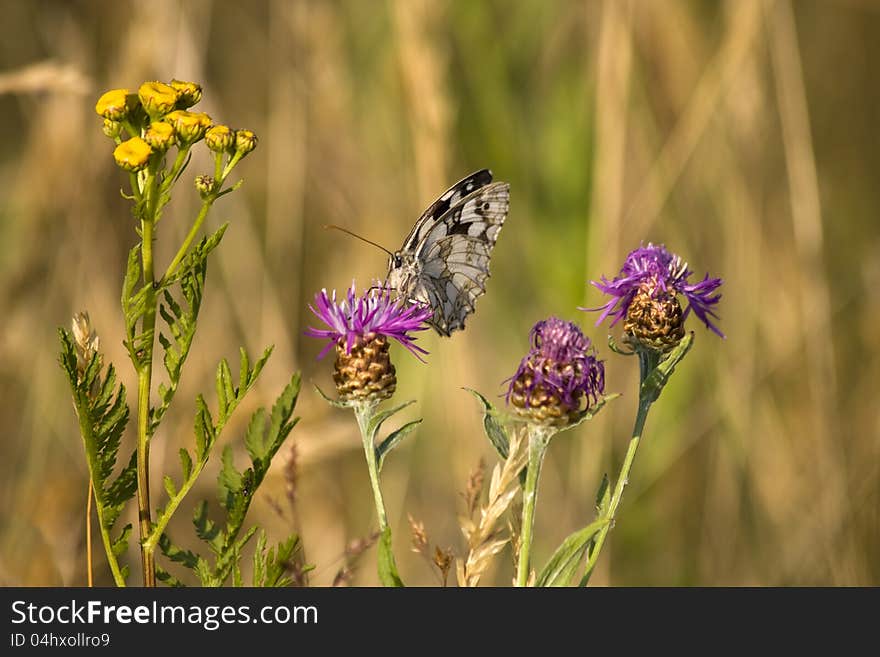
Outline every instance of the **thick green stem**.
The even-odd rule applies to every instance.
[[[148,336],[150,341],[149,345],[140,345],[146,351],[139,360],[138,371],[138,420],[137,463],[139,526],[140,535],[144,585],[148,587],[155,587],[155,564],[153,554],[142,544],[150,534],[152,528],[149,483],[150,413],[150,401],[152,366],[152,339],[155,328],[156,306],[155,292],[151,291],[148,298],[142,326],[142,334]],[[147,216],[142,221],[142,261],[144,284],[152,287],[154,283],[154,272],[152,248],[153,236],[153,216]]]
[[[373,436],[369,426],[376,404],[366,403],[353,406],[362,437],[365,454],[379,525],[380,531],[384,531],[388,525],[386,512],[379,482],[379,472]]]
[[[523,505],[519,553],[516,582],[516,586],[521,587],[527,586],[530,572],[530,554],[532,541],[538,482],[543,461],[550,438],[553,432],[540,425],[529,425],[529,455],[525,485],[523,491]]]
[[[581,581],[582,586],[586,585],[594,568],[607,535],[613,524],[628,479],[640,441],[649,409],[651,405],[651,400],[641,397],[631,440],[617,479],[616,485],[607,509],[601,518],[605,519],[609,522],[598,532],[590,551],[584,575]]]

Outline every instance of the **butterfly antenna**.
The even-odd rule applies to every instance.
[[[335,224],[325,224],[324,229],[333,229],[338,230],[378,248],[392,256],[394,255],[393,253],[384,247],[351,231]]]

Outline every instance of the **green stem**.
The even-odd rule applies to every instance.
[[[155,586],[155,565],[153,555],[142,543],[150,534],[152,528],[149,483],[150,413],[150,399],[152,368],[152,340],[140,362],[138,368],[138,422],[137,465],[139,524],[142,558],[144,585],[148,587]],[[152,217],[142,220],[142,264],[145,284],[152,285],[154,280],[152,251],[153,231]],[[155,329],[155,295],[151,293],[143,320],[142,334],[152,336]]]
[[[525,485],[523,491],[523,505],[518,565],[515,585],[519,587],[527,586],[530,572],[530,554],[532,541],[538,482],[542,465],[548,444],[553,432],[546,427],[539,425],[529,425],[529,455]]]
[[[374,403],[364,403],[353,406],[362,437],[363,443],[370,479],[379,525],[380,531],[384,531],[388,526],[386,511],[380,487],[378,464],[372,432],[369,426],[375,407]]]
[[[607,510],[601,518],[609,522],[600,530],[595,539],[588,559],[584,575],[581,581],[581,587],[586,585],[594,568],[607,535],[612,525],[626,485],[642,435],[648,412],[652,402],[643,396],[640,400],[632,436],[610,501]]]
[[[213,202],[214,198],[212,197],[204,200],[199,212],[184,241],[166,270],[160,282],[160,286],[167,282],[170,277],[174,275],[188,251],[203,223]]]
[[[141,222],[142,244],[142,267],[144,284],[149,287],[142,327],[142,336],[148,336],[149,343],[139,345],[143,352],[137,361],[138,380],[137,480],[138,484],[137,494],[139,517],[139,528],[144,586],[153,588],[156,584],[154,555],[143,544],[150,534],[152,527],[149,482],[149,458],[151,431],[150,412],[150,402],[154,337],[156,317],[156,300],[153,256],[154,222],[158,202],[157,175],[151,166],[144,188],[146,208]]]

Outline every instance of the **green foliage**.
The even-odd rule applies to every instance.
[[[690,332],[667,354],[657,364],[650,359],[654,355],[639,351],[641,364],[643,371],[640,398],[648,402],[656,401],[674,371],[676,366],[681,362],[691,348],[695,333]]]
[[[535,586],[544,587],[570,586],[583,558],[597,533],[611,521],[607,518],[600,517],[588,526],[569,535],[560,545],[551,557],[536,579]]]
[[[378,471],[381,471],[386,456],[401,442],[403,438],[415,429],[423,420],[418,419],[405,424],[391,433],[382,441],[377,444],[377,439],[383,423],[399,411],[413,404],[415,400],[410,400],[391,409],[383,411],[373,415],[367,425],[368,436],[371,443],[374,447]]]
[[[265,531],[260,531],[253,559],[253,587],[282,587],[289,586],[293,580],[288,576],[296,554],[302,550],[301,542],[298,536],[294,535],[289,536],[286,540],[266,550],[267,543]],[[307,570],[312,570],[311,566]]]
[[[138,288],[138,283],[141,279],[141,270],[140,261],[142,244],[138,243],[129,251],[121,298],[125,327],[125,338],[124,343],[136,368],[140,368],[151,360],[154,330],[138,331],[138,323],[148,312],[155,299],[155,293],[152,283],[147,283]]]
[[[483,395],[476,391],[469,388],[462,388],[475,396],[480,402],[483,408],[483,423],[484,431],[489,440],[498,453],[502,460],[506,460],[509,452],[509,439],[507,431],[503,425],[499,422],[498,418],[500,414],[488,400]]]
[[[160,404],[151,410],[151,427],[154,432],[170,405],[177,390],[183,366],[188,355],[196,332],[197,320],[203,294],[207,265],[207,258],[211,249],[206,248],[209,238],[204,238],[191,255],[185,273],[166,283],[162,292],[164,303],[159,304],[159,314],[165,322],[170,338],[160,331],[158,338],[164,352],[163,362],[169,379],[168,385],[162,384],[158,386]],[[177,302],[168,288],[171,282],[179,282],[183,299],[183,304]],[[226,227],[225,225],[212,236],[214,247],[218,244]]]
[[[252,415],[244,440],[252,465],[241,472],[235,467],[232,447],[227,445],[222,456],[222,466],[218,476],[220,506],[225,510],[225,521],[218,523],[209,518],[207,502],[203,501],[196,507],[193,522],[196,534],[208,547],[213,555],[213,563],[194,553],[180,549],[163,533],[170,517],[183,497],[187,493],[206,464],[210,450],[235,407],[253,384],[271,350],[267,350],[259,361],[251,368],[243,349],[239,388],[233,387],[228,363],[224,360],[218,368],[217,385],[219,407],[216,425],[203,399],[199,395],[195,424],[196,445],[194,461],[187,450],[181,450],[181,465],[185,480],[179,489],[168,479],[169,503],[164,510],[160,510],[153,536],[164,555],[194,572],[203,586],[221,586],[232,576],[234,581],[240,577],[239,566],[242,550],[256,532],[256,526],[241,533],[248,509],[271,464],[273,458],[299,419],[291,419],[300,389],[300,376],[294,375],[277,400],[268,416],[262,407]],[[266,581],[271,581],[269,565],[288,559],[295,546],[284,543],[264,557],[263,565]]]
[[[115,560],[126,551],[131,525],[126,525],[114,539],[111,534],[127,501],[133,497],[137,487],[136,460],[134,453],[128,463],[114,479],[113,474],[116,467],[120,443],[129,419],[129,409],[126,403],[125,388],[121,383],[117,385],[115,369],[111,364],[102,378],[102,356],[96,352],[81,370],[78,366],[76,350],[71,334],[63,329],[59,329],[61,345],[60,363],[68,378],[78,419],[94,493],[101,534],[110,560]],[[111,564],[117,584],[124,585],[127,568],[119,568],[118,563]]]
[[[392,537],[390,527],[386,527],[382,532],[379,538],[378,547],[378,571],[380,580],[385,587],[404,587],[404,584],[399,575],[393,555],[392,544]]]

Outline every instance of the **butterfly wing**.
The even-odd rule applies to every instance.
[[[449,336],[454,330],[463,329],[466,317],[474,311],[476,299],[485,293],[485,283],[488,278],[491,253],[509,209],[509,183],[500,182],[482,186],[461,199],[429,226],[424,227],[416,244],[416,258],[421,264],[417,287],[422,296],[426,297],[434,312],[431,323],[440,335]]]
[[[425,210],[419,219],[414,225],[400,250],[414,252],[416,248],[441,218],[452,208],[459,204],[463,198],[475,191],[491,183],[492,179],[491,170],[483,169],[467,176],[453,185],[445,192],[430,206]]]

